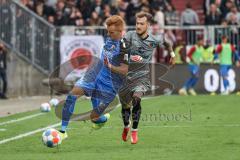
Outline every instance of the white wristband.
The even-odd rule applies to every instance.
[[[174,51],[170,52],[171,57],[174,58],[175,57],[175,53],[173,52]]]

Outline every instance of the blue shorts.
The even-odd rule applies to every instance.
[[[233,67],[230,65],[220,65],[220,73],[222,77],[227,77],[228,75],[228,71]]]
[[[191,75],[196,76],[200,75],[199,74],[200,68],[198,65],[192,65],[192,64],[188,66],[189,70],[191,74]]]
[[[75,86],[83,89],[85,93],[85,95],[91,97],[92,105],[93,109],[97,109],[100,105],[101,104],[102,104],[106,107],[113,101],[116,96],[116,91],[114,91],[113,87],[109,85],[107,85],[101,81],[99,80],[97,80],[89,82],[85,81],[81,79],[80,79],[76,82]]]

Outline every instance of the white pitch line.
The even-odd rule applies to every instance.
[[[17,135],[17,136],[6,139],[0,141],[0,144],[2,144],[12,141],[26,137],[37,133],[45,130],[49,128],[52,128],[57,127],[61,125],[61,123],[56,123],[58,124],[55,124],[42,128],[29,132],[22,134]]]
[[[0,144],[2,144],[12,141],[26,137],[37,133],[45,130],[49,128],[52,128],[57,127],[61,125],[61,123],[57,123],[43,128],[42,128],[32,131],[22,134],[18,135],[14,137],[8,138],[0,141]],[[119,104],[115,107],[117,108],[121,105]]]
[[[0,128],[0,132],[2,132],[6,131],[6,129]]]
[[[23,117],[18,119],[14,119],[9,121],[3,122],[0,123],[0,126],[13,123],[25,120],[40,116],[44,114],[45,113],[38,113],[36,114],[35,114],[28,116]]]

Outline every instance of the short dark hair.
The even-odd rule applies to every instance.
[[[146,17],[148,22],[152,22],[153,16],[149,13],[142,11],[140,13],[139,11],[136,15],[136,18],[141,18]]]
[[[189,2],[186,4],[186,8],[192,8],[192,4]]]
[[[228,36],[226,35],[222,35],[221,39],[223,40],[224,39],[228,39]]]

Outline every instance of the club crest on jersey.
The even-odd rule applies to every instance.
[[[110,49],[111,50],[113,50],[117,47],[114,45],[112,45]]]
[[[157,44],[158,43],[150,42],[149,45],[150,48],[156,48]]]

